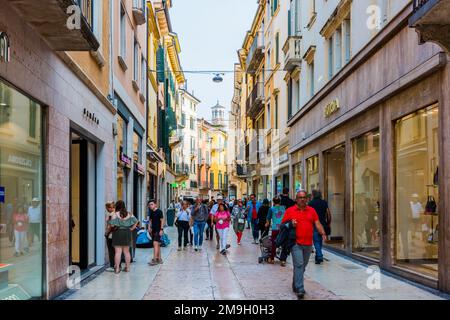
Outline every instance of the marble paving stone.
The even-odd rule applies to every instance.
[[[291,287],[293,274],[291,257],[286,267],[281,267],[279,263],[273,265],[257,263],[261,253],[258,246],[251,243],[251,235],[246,231],[241,246],[237,246],[234,233],[230,233],[229,242],[231,247],[227,256],[220,255],[216,249],[216,241],[205,241],[202,252],[196,252],[190,247],[185,251],[177,252],[177,231],[173,228],[167,228],[172,245],[163,249],[164,264],[152,267],[146,264],[152,258],[153,249],[137,250],[137,262],[133,264],[131,273],[116,275],[106,271],[68,298],[71,299],[110,299],[125,300],[129,299],[164,300],[298,300]],[[435,299],[439,297],[419,288],[385,275],[381,277],[383,286],[381,290],[371,290],[366,286],[367,277],[366,268],[349,260],[325,251],[325,256],[330,260],[321,265],[315,265],[313,255],[308,265],[305,278],[306,300],[339,300],[350,299],[359,300],[382,299]]]

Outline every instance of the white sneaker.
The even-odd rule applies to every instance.
[[[107,272],[115,272],[115,269],[113,267],[109,267],[104,270]]]

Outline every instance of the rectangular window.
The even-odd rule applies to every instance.
[[[271,128],[271,116],[270,103],[268,103],[267,108],[267,113],[266,128],[269,129]]]
[[[292,96],[292,79],[289,79],[287,91],[288,93],[288,104],[287,102],[288,108],[287,112],[288,114],[288,119],[291,119],[292,115],[292,109],[293,111],[292,104],[293,101]]]
[[[139,46],[137,41],[135,38],[134,43],[134,79],[137,83],[139,76]]]
[[[336,72],[338,72],[341,70],[342,66],[342,30],[343,29],[339,28],[336,30],[335,37],[335,53],[336,68]]]
[[[279,33],[277,33],[275,39],[275,50],[276,50],[275,54],[276,64],[279,64],[280,63],[279,58]]]
[[[274,119],[274,128],[277,129],[278,129],[278,115],[279,117],[278,111],[279,113],[278,106],[278,95],[276,95],[275,98],[275,102]]]
[[[328,40],[328,67],[329,79],[331,79],[333,77],[334,73],[334,50],[333,37],[330,37]]]
[[[190,129],[193,130],[194,130],[195,122],[194,118],[192,117],[190,117]]]
[[[345,63],[347,63],[350,61],[351,55],[351,21],[350,19],[346,19],[345,21],[344,19],[345,37],[345,46],[344,44]]]
[[[353,219],[353,231],[352,248],[354,253],[370,257],[376,259],[380,258],[380,194],[380,158],[379,141],[380,133],[378,130],[369,133],[357,138],[353,142]]]
[[[140,87],[141,92],[145,95],[146,93],[146,84],[147,74],[146,76],[147,71],[146,62],[143,56],[141,58],[141,89]]]
[[[126,13],[124,8],[122,4],[121,3],[120,10],[120,56],[124,58],[126,57],[126,42],[127,44],[126,37],[126,28],[127,22]]]
[[[186,114],[184,113],[182,113],[181,118],[181,124],[184,128],[186,125]]]
[[[310,65],[309,67],[310,71],[310,76],[309,80],[310,88],[310,97],[312,98],[314,96],[315,92],[315,77],[314,72],[315,74],[314,60]]]
[[[214,184],[214,172],[211,171],[210,174],[210,189],[213,190],[215,189]]]
[[[438,275],[438,224],[439,214],[443,214],[439,209],[439,183],[438,179],[439,149],[439,140],[438,136],[439,124],[439,114],[438,105],[433,105],[397,120],[395,127],[395,133],[396,203],[396,234],[395,263],[400,266],[436,279]],[[411,136],[415,138],[405,138]]]

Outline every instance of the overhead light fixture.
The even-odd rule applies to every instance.
[[[221,77],[225,75],[222,73],[216,73],[213,79],[213,82],[218,83],[224,82],[223,81],[223,77]]]

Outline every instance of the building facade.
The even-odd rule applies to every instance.
[[[181,167],[180,170],[183,175],[187,178],[181,181],[180,195],[185,199],[189,198],[193,199],[199,196],[198,173],[197,174],[199,158],[199,134],[197,120],[197,109],[201,101],[195,97],[193,93],[189,93],[186,89],[180,89],[181,120],[178,124],[182,138],[182,144],[180,148],[178,148],[176,158],[176,165]]]
[[[209,182],[212,196],[216,199],[220,194],[224,197],[228,197],[228,169],[227,165],[228,161],[227,151],[228,147],[228,135],[226,131],[225,120],[225,107],[221,106],[218,102],[215,106],[211,108],[212,114],[211,133],[210,131],[211,141],[211,166],[209,174]]]
[[[117,168],[116,173],[117,184],[116,198],[124,201],[128,209],[139,219],[146,217],[146,158],[147,142],[145,130],[147,119],[147,7],[144,1],[114,1],[111,14],[112,44],[111,56],[113,69],[112,84],[114,102],[117,108],[116,155]]]
[[[212,194],[210,186],[210,171],[212,159],[211,155],[212,153],[212,124],[202,118],[203,119],[197,119],[198,129],[198,182],[199,196],[203,199],[210,199]]]
[[[344,0],[323,2],[300,1],[296,15],[299,23],[300,54],[301,58],[299,91],[293,95],[292,114],[289,121],[289,150],[292,197],[298,189],[321,189],[332,213],[331,233],[327,247],[368,263],[377,265],[401,276],[447,292],[450,290],[448,235],[449,224],[446,194],[449,185],[445,173],[449,170],[445,145],[448,134],[449,87],[450,79],[449,56],[437,45],[429,43],[419,44],[418,35],[407,23],[417,9],[411,1],[375,1],[380,14],[373,16],[365,14],[374,1],[355,1]]]

